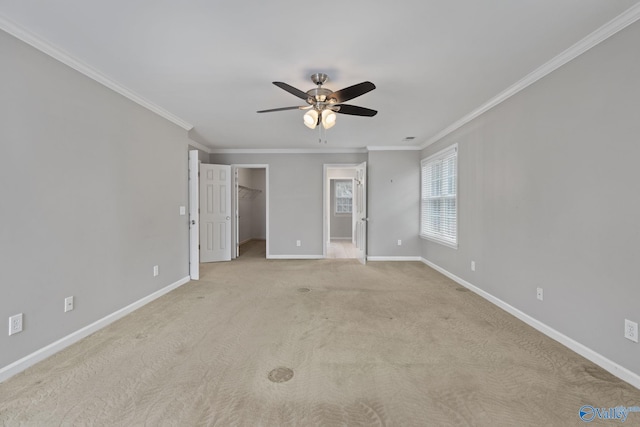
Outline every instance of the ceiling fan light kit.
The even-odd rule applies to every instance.
[[[335,125],[337,116],[336,116],[335,112],[329,109],[326,109],[322,111],[322,124],[325,129],[329,129]]]
[[[308,112],[304,114],[303,119],[304,123],[308,128],[313,129],[317,126],[318,120],[318,112],[315,110],[309,110]]]
[[[321,86],[328,80],[328,76],[323,73],[316,73],[311,76],[311,80],[318,86],[305,92],[287,84],[282,82],[273,82],[273,84],[290,93],[306,101],[308,105],[302,106],[286,107],[256,111],[260,113],[280,111],[299,109],[297,110],[308,110],[303,117],[303,123],[312,130],[321,124],[324,129],[329,129],[335,125],[337,117],[335,113],[360,116],[371,117],[376,115],[378,111],[353,105],[343,104],[343,102],[347,101],[371,91],[376,88],[373,83],[366,81],[340,90],[335,92]]]

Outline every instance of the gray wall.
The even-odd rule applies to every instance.
[[[322,256],[323,250],[323,164],[358,163],[366,160],[366,154],[218,154],[212,153],[210,159],[213,164],[269,164],[269,220],[270,224],[269,237],[269,255],[302,256]],[[296,240],[301,240],[301,246],[296,248]]]
[[[455,142],[459,143],[459,248],[455,250],[424,240],[421,254],[429,260],[628,369],[640,375],[640,345],[623,338],[624,318],[640,322],[640,288],[636,264],[640,258],[640,198],[638,194],[640,147],[640,57],[638,50],[640,23],[635,23],[424,151],[423,157]],[[544,287],[544,302],[536,301],[536,287]],[[470,270],[471,260],[476,260],[476,272]]]
[[[369,153],[368,172],[368,252],[370,256],[420,257],[419,219],[419,199],[420,183],[419,156],[416,151],[373,151]],[[402,246],[397,245],[397,240],[402,240]]]
[[[179,215],[179,205],[187,206],[187,140],[185,131],[64,65],[0,31],[0,82],[2,94],[0,98],[0,292],[0,368],[5,366],[188,275],[188,217]],[[6,328],[8,316],[24,312],[24,331],[8,337]],[[74,295],[75,310],[63,314],[63,298]],[[152,278],[153,265],[159,265],[160,276]]]
[[[416,151],[380,151],[362,154],[210,154],[211,163],[224,164],[269,164],[270,217],[269,243],[271,256],[321,256],[323,252],[323,193],[323,164],[357,164],[368,160],[368,204],[370,221],[368,227],[368,253],[373,256],[420,256],[420,242],[418,237],[419,175],[419,157]],[[397,239],[403,239],[403,246],[397,246]],[[296,240],[301,240],[301,247],[296,247]]]
[[[330,179],[330,209],[329,213],[330,217],[330,238],[345,239],[352,239],[352,234],[353,223],[352,220],[352,214],[336,214],[335,209],[335,183],[336,179]]]

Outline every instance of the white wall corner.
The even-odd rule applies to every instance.
[[[187,143],[193,147],[205,152],[205,153],[210,154],[212,153],[212,149],[211,148],[206,146],[201,143],[198,142],[191,139],[189,139]]]

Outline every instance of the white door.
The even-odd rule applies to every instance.
[[[200,262],[206,262],[227,261],[231,260],[231,213],[231,168],[227,165],[220,165],[200,164]]]
[[[362,264],[366,264],[367,252],[366,254],[367,242],[367,204],[366,197],[367,193],[366,186],[366,179],[367,173],[366,162],[363,162],[356,167],[355,190],[355,207],[356,223],[355,232],[356,230],[355,240],[357,252],[357,258]]]
[[[198,212],[199,208],[199,184],[198,179],[199,167],[198,150],[190,150],[189,153],[189,248],[189,272],[191,280],[199,280],[199,216]]]

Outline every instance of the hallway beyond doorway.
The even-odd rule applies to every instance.
[[[332,239],[327,246],[327,258],[357,258],[357,249],[350,239]]]

